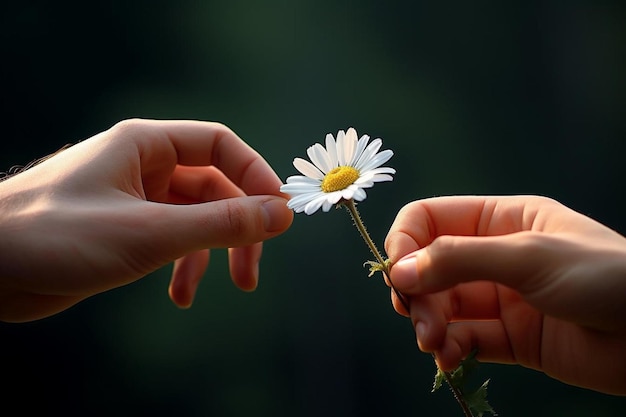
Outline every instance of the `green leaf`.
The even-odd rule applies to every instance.
[[[373,276],[376,272],[379,272],[388,273],[390,266],[391,262],[388,258],[382,263],[374,261],[367,261],[362,265],[365,266],[369,266],[369,270],[370,272],[368,276],[369,277]]]
[[[477,353],[477,349],[474,349],[466,358],[461,361],[461,365],[459,365],[463,368],[465,375],[469,375],[474,371],[477,369],[480,364],[480,363],[476,358]]]
[[[487,388],[489,380],[485,381],[478,389],[472,391],[467,388],[469,377],[478,367],[480,363],[476,358],[477,351],[475,349],[462,361],[456,369],[447,374],[447,379],[445,373],[438,369],[434,379],[432,393],[442,386],[443,382],[447,380],[468,406],[474,417],[483,417],[485,413],[489,413],[493,416],[498,416],[487,401]]]
[[[477,351],[473,350],[466,358],[462,360],[458,367],[450,373],[450,379],[454,386],[459,388],[462,392],[464,386],[466,385],[470,375],[478,368],[479,364],[478,360],[475,358]]]
[[[439,389],[442,385],[442,384],[445,379],[444,373],[438,368],[437,367],[437,372],[434,380],[433,387],[431,392],[433,392]]]
[[[463,395],[470,409],[475,417],[482,417],[485,413],[489,413],[494,416],[498,416],[493,409],[487,401],[487,387],[490,380],[486,380],[478,389],[473,392]]]

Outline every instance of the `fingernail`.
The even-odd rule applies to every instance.
[[[392,266],[392,276],[394,284],[399,287],[406,287],[410,286],[417,280],[418,276],[416,257],[416,253],[413,253],[404,257]]]
[[[288,210],[289,210],[286,205],[286,200],[281,198],[274,198],[266,201],[261,205],[264,225],[266,232],[276,232],[284,229],[285,227]]]

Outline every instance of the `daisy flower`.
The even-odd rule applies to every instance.
[[[303,212],[310,216],[320,208],[325,212],[329,211],[332,206],[342,201],[363,201],[366,197],[365,189],[373,186],[375,182],[391,181],[396,169],[381,166],[393,156],[392,150],[384,150],[378,153],[383,141],[379,138],[369,142],[369,135],[363,135],[359,140],[355,128],[349,128],[346,132],[339,130],[336,140],[331,133],[326,135],[326,148],[317,142],[306,150],[311,162],[301,158],[295,158],[293,162],[294,167],[303,175],[290,176],[279,190],[291,196],[287,205],[297,213]]]

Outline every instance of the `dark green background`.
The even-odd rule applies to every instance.
[[[618,1],[564,1],[484,2],[285,0],[51,2],[25,1],[5,4],[0,18],[3,100],[1,172],[104,130],[116,122],[129,117],[202,119],[224,122],[264,155],[283,179],[296,173],[290,161],[327,134],[352,126],[360,133],[383,138],[384,146],[396,152],[389,164],[398,170],[394,182],[376,185],[359,209],[379,246],[399,209],[410,200],[446,194],[541,194],[550,196],[624,233],[626,229],[623,181],[625,177],[626,7]],[[23,413],[42,407],[45,415],[324,416],[456,416],[461,412],[446,389],[430,394],[434,366],[429,356],[417,350],[410,324],[391,309],[388,290],[379,277],[370,279],[361,264],[370,257],[345,211],[297,216],[289,232],[266,243],[258,291],[251,294],[239,292],[229,280],[224,250],[216,251],[193,308],[181,312],[166,298],[170,266],[136,283],[92,298],[55,317],[27,324],[0,324],[1,408],[14,406]],[[522,367],[484,364],[481,378],[491,378],[490,401],[501,416],[614,416],[623,414],[625,399],[574,388]]]

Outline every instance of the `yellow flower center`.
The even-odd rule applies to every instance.
[[[349,166],[342,166],[335,168],[328,172],[323,179],[321,185],[322,192],[328,193],[344,189],[355,182],[359,177],[359,171],[353,167]]]

